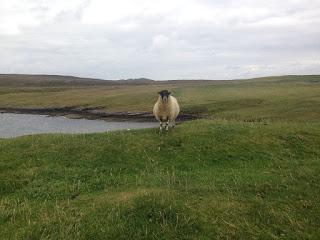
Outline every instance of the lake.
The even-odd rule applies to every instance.
[[[20,114],[8,113],[0,113],[0,138],[9,138],[26,135],[46,133],[93,133],[120,130],[140,129],[147,128],[151,128],[157,126],[157,123],[153,122],[108,122],[101,120],[73,119],[69,119],[62,116],[54,117],[43,115]]]

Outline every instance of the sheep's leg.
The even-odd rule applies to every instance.
[[[173,120],[172,122],[172,126],[174,129],[176,122],[175,124],[175,120]]]
[[[165,128],[167,132],[169,129],[169,120],[166,121],[166,125]]]
[[[161,133],[162,131],[163,125],[162,127],[163,122],[161,120],[160,122],[160,126],[159,129]]]

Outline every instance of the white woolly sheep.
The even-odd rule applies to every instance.
[[[166,90],[163,90],[159,92],[158,91],[159,97],[153,108],[153,113],[156,119],[159,121],[160,125],[160,131],[162,131],[164,121],[165,123],[165,129],[168,130],[169,128],[169,123],[171,123],[173,128],[174,126],[175,128],[175,121],[180,111],[180,108],[178,103],[175,97],[171,96],[170,97],[170,92]]]

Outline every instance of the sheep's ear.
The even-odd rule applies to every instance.
[[[161,92],[158,92],[158,94],[161,94]]]
[[[170,93],[172,92],[168,92],[168,95],[172,94]]]

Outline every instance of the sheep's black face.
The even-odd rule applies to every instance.
[[[161,96],[162,101],[166,101],[165,102],[167,101],[169,96],[169,95],[172,93],[167,90],[163,90],[157,93]]]

